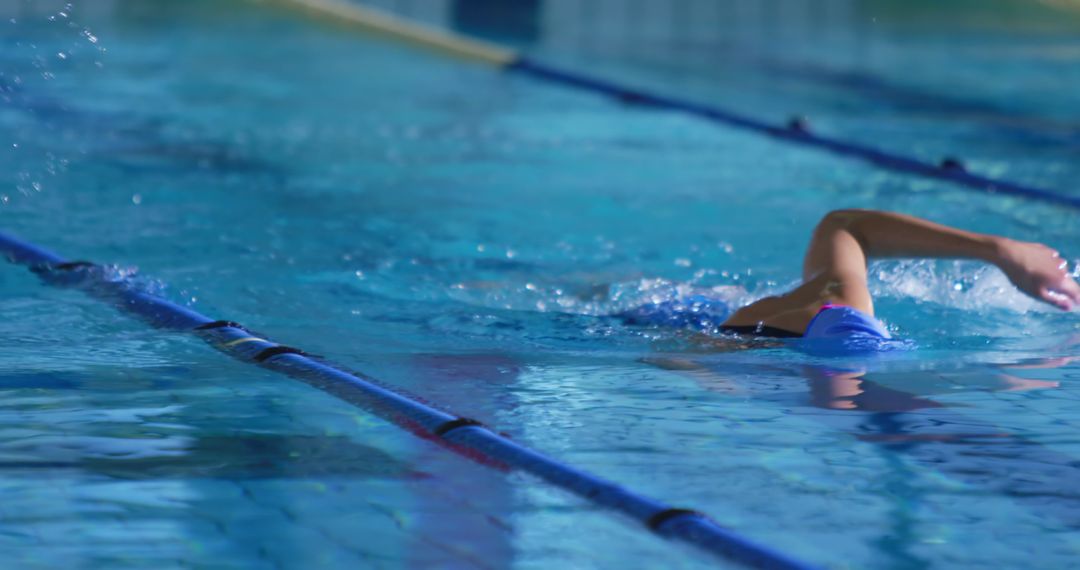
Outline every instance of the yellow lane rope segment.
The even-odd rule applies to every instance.
[[[516,53],[508,49],[485,42],[464,37],[432,27],[408,21],[381,10],[362,6],[342,0],[259,0],[264,3],[275,4],[302,10],[362,30],[381,34],[397,39],[461,57],[499,66],[505,66],[514,62],[518,57]]]

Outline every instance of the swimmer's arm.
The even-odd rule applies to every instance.
[[[804,281],[827,275],[841,282],[865,287],[867,259],[905,257],[978,259],[997,265],[1022,292],[1067,311],[1080,302],[1080,286],[1066,273],[1067,265],[1054,250],[1041,244],[1013,240],[1004,237],[965,231],[902,214],[867,210],[840,210],[829,213],[817,227],[804,262]]]
[[[808,280],[820,273],[845,268],[853,271],[865,266],[866,259],[907,257],[926,258],[972,258],[993,262],[997,254],[997,237],[953,228],[911,216],[888,212],[852,209],[833,211],[825,216],[815,230],[804,264],[804,279]]]
[[[867,283],[867,260],[874,258],[906,257],[979,259],[997,265],[1021,291],[1037,299],[1066,310],[1080,303],[1080,287],[1066,272],[1066,264],[1055,251],[1041,244],[1017,241],[1002,237],[965,231],[902,214],[867,210],[837,210],[826,215],[815,229],[804,260],[802,285],[780,296],[764,298],[736,311],[724,325],[750,325],[759,323],[801,333],[824,303],[847,305],[873,316],[873,304]]]

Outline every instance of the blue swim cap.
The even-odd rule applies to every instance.
[[[845,306],[825,305],[808,325],[800,345],[807,352],[819,355],[840,355],[863,352],[877,352],[895,349],[891,335],[881,322],[859,310]]]
[[[807,339],[836,338],[845,338],[861,336],[887,340],[893,338],[881,322],[869,315],[851,307],[834,305],[825,305],[809,323],[803,336]]]

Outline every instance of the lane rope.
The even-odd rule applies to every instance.
[[[398,425],[426,439],[435,441],[484,465],[519,469],[592,502],[629,516],[657,534],[688,543],[721,558],[753,568],[772,570],[806,570],[817,568],[724,527],[698,511],[671,506],[528,449],[475,420],[443,411],[401,394],[370,377],[344,368],[265,338],[256,337],[235,322],[214,319],[139,289],[133,282],[111,278],[105,268],[88,262],[71,263],[53,252],[0,232],[0,250],[11,262],[27,266],[47,284],[62,287],[76,287],[159,328],[193,333],[229,356],[288,375]]]
[[[516,52],[491,43],[465,37],[433,27],[421,25],[398,17],[384,11],[340,0],[261,0],[269,4],[302,9],[313,15],[360,30],[374,33],[466,59],[497,66],[506,66],[516,59]]]
[[[775,125],[722,107],[655,93],[585,74],[559,68],[527,57],[513,50],[405,19],[384,11],[341,0],[262,0],[276,5],[299,9],[360,31],[372,32],[462,58],[487,64],[547,82],[611,97],[625,103],[688,114],[730,127],[751,131],[790,143],[815,148],[843,157],[859,159],[886,170],[942,181],[984,193],[1022,197],[1080,210],[1080,197],[1033,185],[985,176],[969,171],[957,157],[946,157],[936,163],[876,148],[872,146],[813,133],[805,119],[793,119],[781,125]]]

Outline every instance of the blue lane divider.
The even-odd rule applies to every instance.
[[[524,57],[520,57],[506,66],[507,70],[555,83],[613,97],[625,102],[686,113],[730,126],[760,133],[794,143],[822,149],[838,155],[862,159],[884,169],[941,180],[990,194],[1015,195],[1080,209],[1080,196],[1070,196],[1030,185],[994,179],[968,172],[957,159],[947,159],[941,164],[935,164],[855,143],[814,134],[804,127],[776,126],[718,107],[661,95],[557,68]]]
[[[506,47],[465,37],[452,32],[406,20],[381,10],[341,0],[277,0],[283,4],[327,17],[365,32],[378,31],[389,37],[449,54],[531,76],[535,78],[617,98],[625,102],[684,112],[723,124],[756,132],[794,143],[822,149],[838,155],[862,159],[884,169],[941,180],[982,192],[1019,196],[1080,209],[1080,196],[1072,196],[1026,184],[994,179],[968,172],[957,158],[945,158],[939,165],[860,144],[814,134],[802,120],[789,122],[786,127],[772,125],[720,107],[656,94],[587,75],[554,67],[532,59]]]
[[[557,461],[520,445],[475,421],[437,409],[400,394],[366,376],[311,357],[294,348],[284,346],[250,332],[237,323],[212,319],[162,298],[142,291],[128,281],[112,279],[102,267],[89,262],[67,260],[49,251],[0,232],[0,250],[13,262],[28,266],[50,285],[79,287],[94,296],[110,302],[157,327],[194,333],[230,356],[280,372],[339,397],[426,438],[439,442],[448,448],[490,465],[517,469],[531,474],[593,502],[628,515],[659,535],[684,541],[722,558],[754,568],[773,570],[807,570],[816,567],[794,559],[765,545],[757,543],[721,526],[697,510],[675,508]]]

